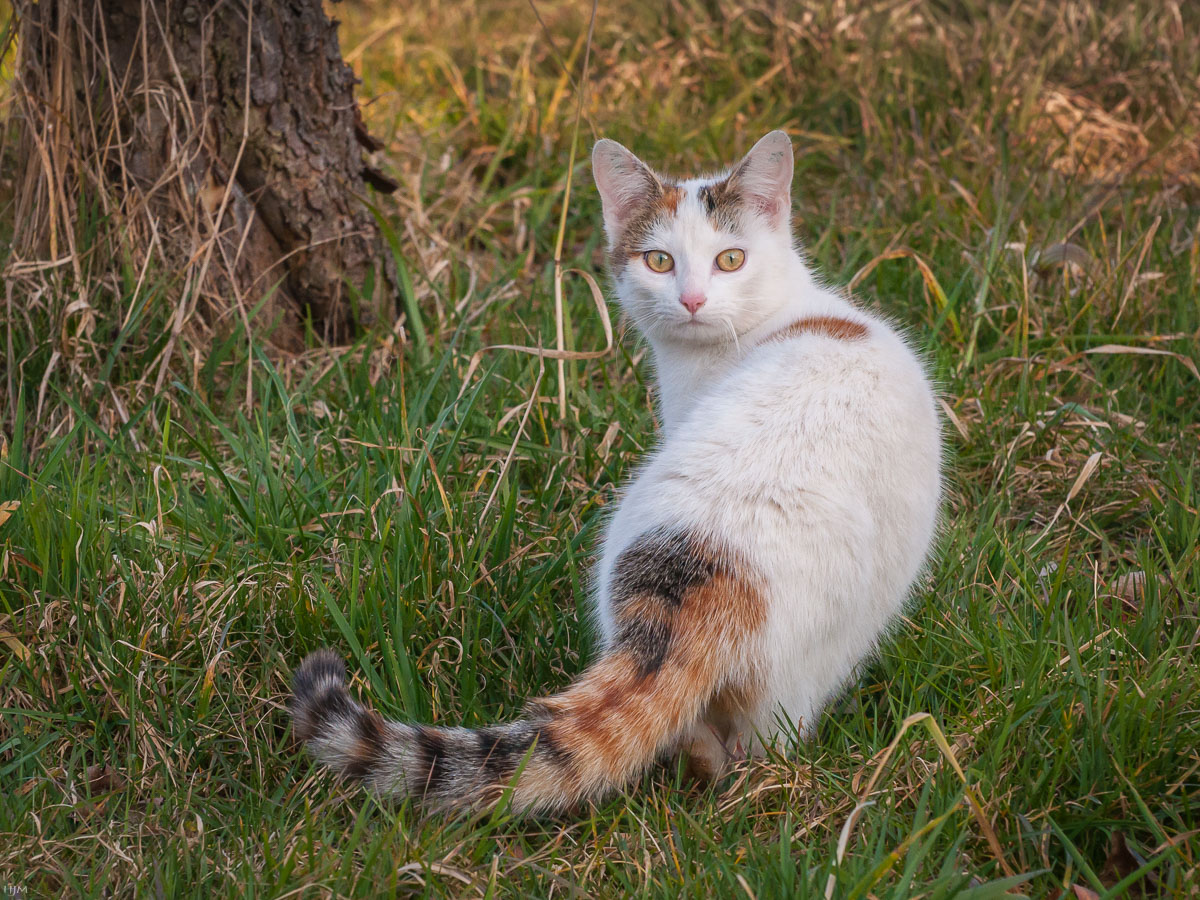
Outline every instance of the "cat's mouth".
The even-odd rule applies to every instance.
[[[681,342],[710,344],[731,340],[733,336],[733,328],[726,319],[702,315],[694,315],[689,317],[676,319],[665,324],[665,330],[670,338]]]

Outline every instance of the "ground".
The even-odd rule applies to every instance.
[[[387,140],[376,161],[402,183],[394,198],[376,197],[407,280],[400,321],[351,345],[283,357],[235,327],[175,354],[160,390],[153,387],[172,314],[170,272],[124,273],[94,285],[86,330],[61,269],[7,271],[0,392],[0,888],[6,896],[525,896],[780,897],[1197,896],[1200,891],[1200,424],[1200,24],[1194,4],[1161,0],[986,3],[981,1],[600,3],[585,79],[586,5],[479,2],[345,3],[335,7],[372,130]],[[796,228],[816,268],[901,324],[928,356],[942,393],[949,462],[943,534],[903,625],[804,745],[703,789],[665,764],[604,804],[552,820],[423,817],[338,784],[295,747],[284,708],[289,672],[309,650],[329,644],[347,656],[357,692],[390,714],[424,722],[480,724],[513,715],[526,697],[563,687],[593,654],[586,618],[587,573],[599,524],[619,485],[656,437],[643,345],[618,320],[614,351],[557,365],[498,345],[553,346],[556,331],[553,260],[561,229],[563,263],[601,277],[600,206],[586,174],[590,141],[607,134],[675,174],[731,160],[777,126],[794,136]],[[604,329],[585,279],[563,275],[566,345],[582,352],[604,348]],[[587,89],[571,156],[580,85]],[[76,223],[82,248],[96,223]]]

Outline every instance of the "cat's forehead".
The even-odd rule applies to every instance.
[[[712,232],[717,226],[715,211],[708,211],[714,205],[705,198],[721,183],[721,178],[696,178],[678,181],[659,176],[656,181],[654,192],[643,198],[634,215],[625,222],[612,247],[610,260],[615,269],[621,269],[628,261],[669,238],[697,239]]]
[[[713,176],[699,177],[677,181],[662,179],[662,194],[647,204],[646,232],[682,229],[697,237],[707,233],[720,232],[737,232],[742,224],[739,214],[739,198],[730,186],[725,174]]]
[[[734,234],[741,230],[742,223],[741,210],[741,199],[727,172],[716,175],[693,178],[681,182],[679,186],[685,199],[679,204],[679,214],[697,225],[707,224],[712,231]]]
[[[669,210],[665,209],[654,220],[645,236],[652,242],[661,242],[670,238],[678,251],[689,245],[703,250],[710,241],[724,239],[718,235],[734,232],[738,223],[733,215],[721,216],[706,197],[710,183],[694,180],[678,183],[674,188],[675,195]]]
[[[728,188],[726,178],[719,175],[664,183],[664,197],[657,205],[657,213],[642,232],[640,244],[641,249],[651,249],[650,245],[670,245],[673,253],[692,249],[706,255],[717,245],[733,239],[741,239],[746,225],[736,198]]]

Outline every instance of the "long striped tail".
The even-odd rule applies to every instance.
[[[480,808],[499,800],[505,788],[513,785],[512,808],[529,812],[560,811],[625,785],[683,737],[717,694],[725,690],[752,691],[746,642],[761,629],[765,611],[761,594],[744,569],[685,535],[654,533],[643,538],[617,561],[611,589],[616,629],[611,649],[562,694],[531,702],[520,720],[478,729],[432,727],[391,722],[355,701],[347,691],[344,664],[331,650],[319,650],[307,657],[294,674],[292,708],[297,735],[320,761],[383,796],[410,797],[434,808]]]

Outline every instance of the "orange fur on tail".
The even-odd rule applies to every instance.
[[[298,733],[319,759],[382,794],[409,796],[439,807],[476,807],[492,803],[515,778],[513,806],[524,811],[557,811],[624,785],[687,735],[714,698],[742,692],[753,679],[747,643],[762,627],[765,613],[761,592],[746,568],[681,533],[654,533],[641,539],[618,559],[612,586],[615,634],[609,651],[562,694],[532,702],[523,718],[508,724],[481,729],[433,728],[386,722],[348,697],[341,668],[326,650],[313,654],[296,672],[292,707]]]
[[[654,671],[647,671],[655,637],[640,645],[621,641],[565,692],[536,704],[550,716],[545,731],[571,763],[562,769],[530,763],[517,787],[516,798],[523,805],[535,806],[558,786],[572,799],[596,796],[637,776],[661,753],[679,740],[719,692],[746,682],[751,674],[744,667],[746,638],[761,626],[763,607],[756,588],[731,576],[715,575],[708,583],[687,592],[669,620],[669,648]],[[644,638],[661,615],[654,597],[631,597],[617,615],[617,625]]]

